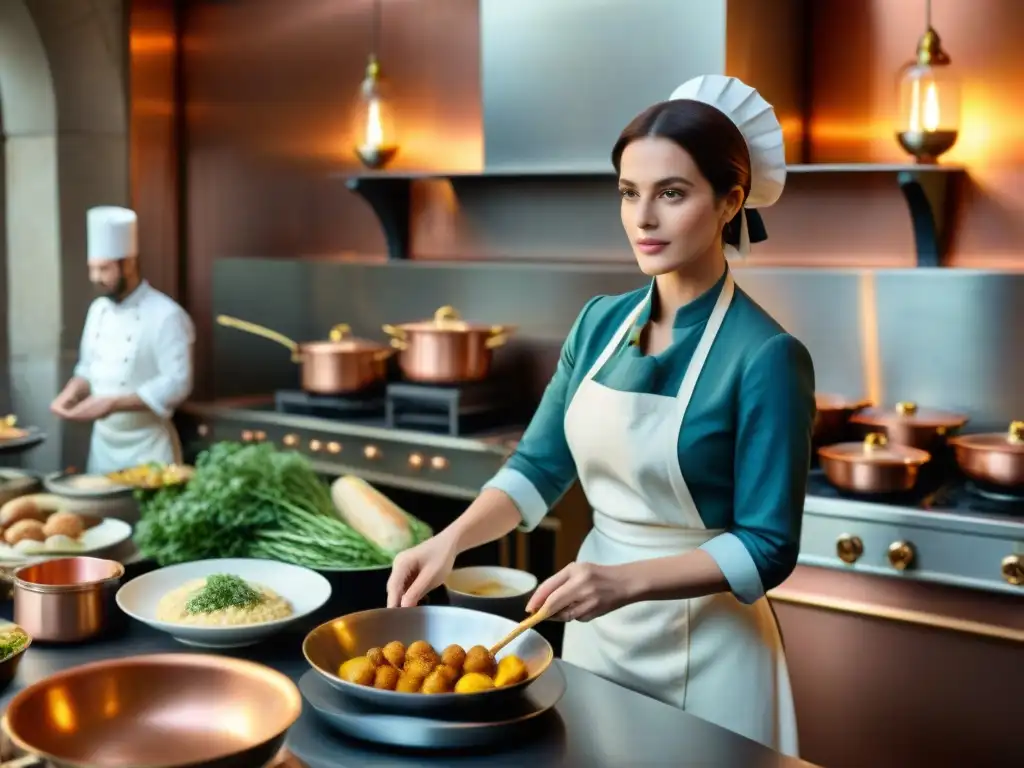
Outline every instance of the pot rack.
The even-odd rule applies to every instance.
[[[914,234],[917,267],[931,268],[944,266],[958,190],[967,172],[962,166],[931,164],[850,164],[801,164],[787,166],[790,174],[824,173],[833,174],[867,173],[891,176],[903,194],[908,207]],[[430,180],[471,181],[482,183],[499,183],[503,180],[523,181],[607,179],[614,178],[612,169],[582,170],[553,170],[489,171],[474,173],[421,172],[417,173],[382,172],[357,175],[335,174],[345,180],[347,188],[362,197],[370,206],[384,232],[389,259],[405,259],[409,256],[411,192],[413,182]]]

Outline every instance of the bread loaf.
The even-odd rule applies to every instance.
[[[354,476],[342,476],[333,483],[331,489],[332,499],[341,519],[368,540],[386,552],[397,553],[415,544],[415,535],[409,520],[402,510],[383,494],[361,478]]]

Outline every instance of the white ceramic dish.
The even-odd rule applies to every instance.
[[[526,605],[539,584],[536,576],[525,571],[497,566],[472,566],[453,570],[444,583],[450,605],[501,615],[517,622],[526,617]]]
[[[128,541],[132,534],[132,526],[118,519],[104,518],[98,524],[85,530],[75,543],[53,541],[41,542],[21,542],[16,548],[4,543],[0,543],[0,560],[7,562],[29,561],[33,559],[72,555],[95,555]]]
[[[206,648],[231,648],[252,645],[262,641],[322,607],[331,596],[331,586],[323,576],[307,568],[277,561],[239,558],[206,560],[169,566],[140,576],[124,584],[116,595],[117,604],[127,615],[156,629],[166,632],[183,644]],[[157,605],[164,595],[188,582],[215,574],[230,574],[267,587],[292,604],[293,614],[285,618],[256,624],[218,627],[184,625],[161,621],[156,618]]]

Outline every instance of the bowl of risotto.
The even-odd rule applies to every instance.
[[[135,578],[122,586],[116,596],[117,605],[129,616],[156,629],[166,632],[181,643],[204,648],[233,648],[256,644],[323,607],[331,596],[331,586],[323,576],[307,568],[277,561],[257,559],[212,559],[168,566]]]

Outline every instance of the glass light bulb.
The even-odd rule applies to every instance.
[[[901,74],[898,85],[898,114],[895,128],[898,140],[906,151],[924,162],[933,162],[955,144],[960,126],[960,86],[955,74],[948,65],[932,66],[915,62],[905,67]]]
[[[355,152],[363,164],[371,168],[380,168],[388,164],[397,153],[399,147],[393,106],[389,98],[389,90],[386,82],[380,74],[379,66],[375,58],[371,57],[364,79],[360,85],[353,115],[353,136]]]

